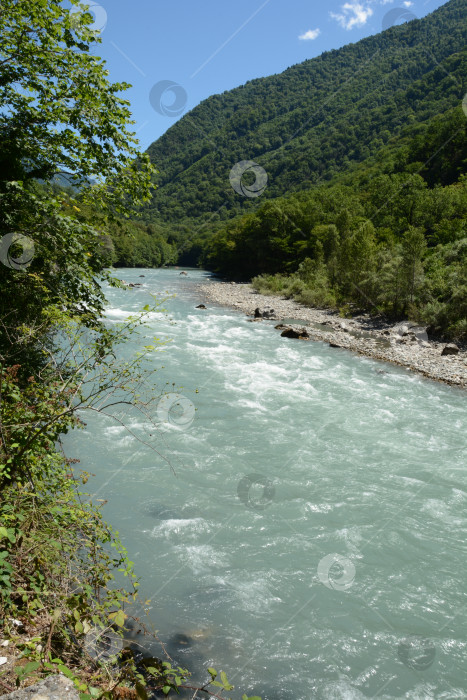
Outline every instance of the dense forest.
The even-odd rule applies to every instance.
[[[395,318],[407,317],[430,326],[432,333],[459,340],[467,336],[467,198],[465,172],[467,161],[467,108],[465,104],[467,58],[463,0],[451,0],[426,18],[410,22],[293,67],[276,76],[254,80],[237,89],[207,99],[178,122],[147,150],[158,166],[156,196],[142,208],[145,222],[171,228],[170,240],[177,248],[180,263],[203,266],[235,279],[253,280],[256,289],[292,297],[306,304],[339,308],[346,315],[363,309]],[[241,196],[228,179],[233,165],[244,160],[254,161],[268,176],[259,192],[254,190],[255,175],[251,171],[243,176],[251,196]]]
[[[423,19],[412,21],[292,67],[281,74],[254,80],[236,89],[208,98],[182,118],[148,149],[148,154],[157,167],[157,196],[144,207],[144,220],[208,227],[257,208],[258,198],[239,197],[229,185],[230,169],[239,161],[255,161],[267,171],[268,185],[260,199],[273,199],[293,191],[306,190],[316,184],[352,167],[379,151],[384,144],[397,137],[408,124],[424,122],[458,105],[462,99],[466,70],[465,0],[452,0]]]
[[[386,147],[374,158],[365,162],[350,175],[337,177],[329,184],[264,203],[256,212],[234,220],[205,243],[201,259],[204,265],[228,275],[243,279],[255,277],[254,284],[258,290],[292,297],[307,305],[337,307],[347,314],[363,309],[395,318],[410,317],[431,327],[430,333],[458,339],[467,337],[467,179],[462,173],[466,164],[467,118],[459,106],[420,126],[407,127],[397,147]]]

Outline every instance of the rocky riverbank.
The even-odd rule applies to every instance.
[[[15,691],[7,695],[4,695],[4,700],[79,700],[79,696],[72,681],[68,679],[64,676],[59,674],[50,676],[44,680],[27,688]]]
[[[294,301],[275,296],[259,294],[249,285],[212,281],[201,286],[200,291],[206,301],[229,307],[251,316],[251,321],[262,322],[267,318],[277,320],[278,332],[292,338],[294,334],[286,331],[290,328],[302,339],[317,340],[329,343],[332,347],[341,348],[379,360],[393,363],[419,373],[428,378],[463,388],[467,388],[467,347],[429,339],[425,328],[406,322],[396,324],[364,314],[348,319],[341,318],[336,311],[306,307]]]

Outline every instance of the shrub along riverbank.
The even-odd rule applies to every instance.
[[[151,407],[140,398],[140,383],[153,387],[154,402],[159,398],[151,373],[146,372],[144,352],[128,360],[118,360],[118,348],[139,326],[149,308],[117,326],[107,327],[102,316],[105,304],[102,283],[118,284],[104,271],[112,247],[104,234],[150,196],[152,167],[139,151],[134,134],[126,128],[132,123],[128,103],[118,96],[128,85],[110,83],[104,63],[91,49],[100,40],[92,28],[93,16],[80,8],[72,14],[61,0],[33,0],[27,3],[5,0],[0,15],[0,538],[1,632],[0,695],[59,671],[73,680],[82,700],[94,698],[148,697],[149,692],[191,687],[186,671],[155,659],[139,667],[131,651],[120,654],[118,664],[101,653],[110,630],[118,635],[124,628],[137,596],[137,583],[132,565],[117,535],[102,517],[100,506],[81,490],[91,475],[73,468],[75,461],[60,452],[60,436],[72,429],[84,428],[83,411],[104,412],[118,404],[148,412]],[[53,186],[57,175],[64,167],[74,175],[80,194]],[[231,689],[226,678],[212,669],[205,687]],[[154,264],[161,263],[157,241],[153,241]],[[96,172],[101,174],[99,182],[87,185]]]

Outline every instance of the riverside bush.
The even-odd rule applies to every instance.
[[[113,246],[105,232],[150,196],[153,169],[127,125],[132,124],[129,103],[119,96],[129,85],[111,83],[104,63],[93,50],[101,39],[92,29],[94,18],[75,0],[33,0],[26,2],[2,0],[0,23],[0,371],[0,622],[11,663],[0,679],[0,688],[7,691],[59,670],[74,681],[82,700],[95,698],[148,697],[148,692],[176,693],[183,687],[210,695],[209,686],[231,690],[225,674],[214,672],[202,688],[190,686],[187,671],[155,658],[139,666],[131,650],[124,648],[118,659],[98,660],[89,650],[89,639],[107,631],[121,636],[136,601],[138,584],[131,562],[117,534],[103,518],[100,508],[81,490],[91,474],[73,469],[76,460],[67,458],[60,449],[60,437],[71,429],[84,428],[83,411],[91,411],[115,418],[115,406],[141,411],[147,416],[160,397],[147,356],[158,344],[148,344],[133,357],[121,360],[118,350],[156,307],[149,305],[120,324],[106,324],[103,314],[106,303],[102,284],[121,285],[105,267],[130,241]],[[141,244],[135,263],[171,260],[172,249],[164,240],[148,241],[149,231],[130,227],[123,231],[122,240],[135,234]],[[65,166],[75,187],[66,191],[54,185]]]

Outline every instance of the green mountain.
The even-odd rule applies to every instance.
[[[377,35],[291,67],[281,74],[251,81],[236,89],[210,97],[186,115],[148,148],[148,153],[159,171],[157,178],[158,189],[153,200],[144,210],[145,221],[187,225],[187,231],[206,222],[211,229],[236,216],[254,210],[267,199],[278,197],[290,192],[305,190],[342,172],[348,172],[398,138],[407,125],[423,123],[459,104],[466,91],[466,0],[452,0],[424,19],[393,27]],[[267,171],[268,185],[260,197],[245,197],[236,193],[229,182],[230,169],[240,161],[254,161]]]
[[[344,316],[363,311],[424,323],[434,335],[465,342],[467,336],[467,170],[466,0],[451,0],[432,14],[292,67],[280,75],[251,81],[244,86],[206,100],[179,121],[147,150],[159,171],[155,196],[142,213],[147,226],[144,252],[155,224],[184,264],[198,264],[237,279],[252,279],[257,290],[297,299],[304,304],[337,308]],[[240,177],[235,165],[243,161],[258,164]]]

